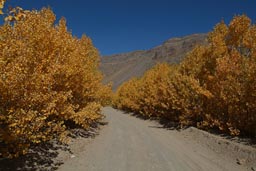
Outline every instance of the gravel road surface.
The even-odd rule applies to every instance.
[[[200,142],[193,140],[193,137],[186,137],[177,130],[168,130],[161,127],[157,122],[142,120],[109,107],[104,107],[103,112],[106,116],[107,125],[100,131],[100,135],[87,144],[85,148],[81,148],[78,154],[75,154],[58,169],[61,171],[216,171],[223,170],[238,171],[247,170],[244,166],[237,164],[233,159],[223,156],[204,146],[200,145]]]

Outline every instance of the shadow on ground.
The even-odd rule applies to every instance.
[[[130,115],[135,117],[139,119],[146,120],[151,120],[155,121],[160,124],[159,125],[149,126],[151,128],[163,129],[180,131],[185,130],[191,127],[192,126],[188,126],[182,127],[181,126],[178,122],[170,121],[169,119],[153,117],[149,117],[136,113],[131,112],[133,111],[126,110],[128,111],[122,110],[121,110],[123,114]],[[224,133],[219,130],[220,129],[215,128],[211,128],[211,129],[204,130],[211,134],[222,137],[225,139],[242,144],[251,146],[252,147],[256,148],[256,137],[239,135],[240,136],[232,136]],[[119,110],[118,108],[117,110]],[[203,130],[205,129],[201,129]]]
[[[161,125],[157,126],[148,126],[151,128],[158,128],[170,130],[175,130],[179,131],[187,128],[188,127],[181,128],[179,123],[177,122],[173,122],[169,120],[165,119],[152,119],[155,120]],[[151,118],[150,120],[152,120]]]
[[[39,146],[32,146],[28,153],[28,154],[25,155],[18,158],[12,159],[1,159],[0,162],[0,170],[3,171],[21,171],[48,170],[57,170],[58,166],[59,166],[63,163],[60,161],[56,161],[55,159],[58,155],[59,154],[59,150],[69,150],[67,146],[60,144],[59,144],[55,141],[51,142],[49,142],[42,144]]]
[[[168,119],[163,118],[151,117],[145,116],[138,113],[134,113],[131,111],[122,111],[123,115],[124,114],[130,115],[142,120],[149,120],[158,122],[161,125],[148,126],[151,128],[161,128],[171,130],[178,130],[176,131],[182,130],[187,128],[188,127],[181,128],[179,123],[177,122],[171,121]],[[117,110],[119,110],[118,108]]]
[[[59,166],[63,164],[63,161],[58,160],[58,156],[61,151],[64,151],[70,153],[68,154],[73,154],[68,145],[63,144],[59,142],[56,140],[52,140],[52,141],[38,145],[32,146],[27,154],[18,158],[12,159],[1,159],[0,157],[0,171],[52,171],[57,170]],[[96,129],[87,130],[86,132],[85,130],[78,128],[80,129],[72,129],[70,132],[69,136],[71,139],[75,139],[79,137],[85,138],[92,137],[93,137],[98,134]]]

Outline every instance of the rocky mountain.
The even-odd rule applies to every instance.
[[[132,77],[137,77],[142,76],[144,72],[154,66],[155,64],[163,62],[174,63],[179,63],[185,57],[186,53],[192,50],[196,45],[201,44],[207,44],[207,34],[195,34],[179,38],[172,38],[166,41],[162,44],[158,46],[148,50],[142,50],[126,53],[113,55],[109,56],[105,56],[101,58],[101,63],[100,68],[104,75],[104,82],[113,82],[113,89],[115,90],[124,82],[128,80]]]

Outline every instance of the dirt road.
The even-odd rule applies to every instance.
[[[86,145],[85,150],[81,149],[79,153],[72,157],[59,168],[60,171],[132,171],[194,171],[208,171],[229,170],[236,171],[247,170],[244,166],[238,164],[232,159],[221,155],[193,140],[193,137],[186,137],[178,131],[164,129],[155,122],[149,121],[145,121],[123,113],[107,106],[102,112],[106,115],[106,119],[109,123],[100,133],[96,138]]]

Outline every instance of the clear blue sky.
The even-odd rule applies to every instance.
[[[24,9],[40,9],[44,6],[50,6],[56,14],[58,19],[63,16],[67,19],[68,27],[75,36],[79,37],[84,33],[91,38],[102,55],[106,55],[139,50],[148,49],[160,44],[164,41],[172,37],[178,37],[195,33],[206,33],[212,30],[215,24],[219,22],[223,19],[228,24],[234,15],[242,14],[246,14],[256,23],[256,0],[124,0],[62,0],[8,0],[6,5],[16,6],[20,6]]]

